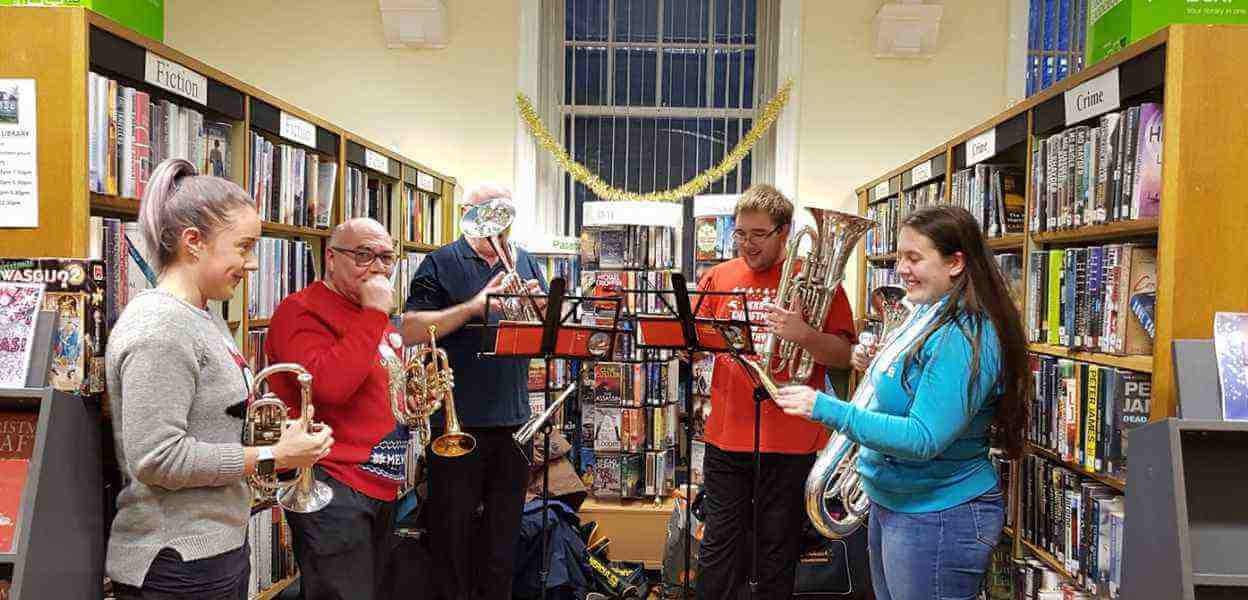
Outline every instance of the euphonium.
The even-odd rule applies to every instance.
[[[786,310],[799,312],[817,332],[823,329],[829,307],[837,288],[844,279],[844,269],[854,248],[863,235],[876,225],[875,221],[843,212],[807,207],[816,221],[816,229],[806,225],[789,239],[775,303]],[[789,383],[802,384],[808,381],[813,371],[814,363],[810,353],[796,344],[771,335],[757,362],[750,360],[743,361],[755,374],[768,393],[774,398],[779,390],[773,375],[787,372]],[[801,240],[810,237],[811,245],[805,256],[799,254]],[[797,268],[798,261],[802,262],[800,272]]]
[[[523,280],[517,272],[510,243],[501,239],[501,234],[513,223],[515,216],[515,208],[505,199],[495,198],[469,207],[460,222],[460,229],[466,238],[487,239],[502,264],[505,274],[503,281],[505,293],[515,296],[501,299],[501,315],[504,320],[521,321],[540,321],[541,317],[536,305],[527,292]]]
[[[456,414],[453,395],[454,375],[445,351],[436,346],[436,326],[430,325],[429,330],[430,336],[429,347],[424,355],[429,357],[429,363],[425,366],[425,389],[432,402],[440,400],[445,413],[445,433],[432,441],[431,450],[440,457],[451,458],[463,456],[475,450],[476,442],[472,435],[462,431]]]
[[[262,446],[275,444],[280,438],[284,427],[292,424],[310,432],[315,427],[310,418],[312,375],[303,367],[294,363],[278,363],[261,370],[255,377],[252,386],[252,394],[255,399],[247,406],[242,443],[246,446]],[[295,512],[303,513],[314,512],[326,506],[333,498],[333,490],[323,482],[313,480],[311,467],[297,470],[297,476],[292,480],[279,480],[276,473],[266,476],[255,474],[248,477],[248,483],[258,496],[264,499],[275,499],[282,508]],[[259,394],[262,384],[269,376],[281,372],[295,373],[301,392],[300,418],[296,421],[288,421],[287,408],[280,398],[272,392]]]
[[[869,501],[862,487],[856,464],[859,447],[841,432],[835,432],[821,451],[806,481],[805,498],[807,513],[814,527],[825,537],[839,539],[849,536],[860,526],[869,509]],[[883,343],[910,314],[910,306],[905,300],[905,289],[892,285],[877,287],[871,294],[870,303],[873,313],[882,317],[884,324],[879,340]],[[851,404],[865,409],[872,399],[868,393],[855,393]],[[839,498],[845,512],[844,516],[833,515],[828,509],[828,500]],[[864,344],[869,333],[863,333],[860,339]],[[857,392],[862,392],[868,387],[860,385]]]

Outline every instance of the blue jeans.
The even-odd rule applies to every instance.
[[[878,600],[973,600],[979,591],[989,565],[991,552],[996,546],[1004,524],[1004,496],[997,486],[988,492],[966,503],[941,511],[922,513],[898,513],[872,502],[868,527],[869,556],[874,590]]]

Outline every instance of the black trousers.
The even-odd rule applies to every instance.
[[[735,600],[748,597],[748,581],[751,571],[752,546],[751,529],[752,509],[753,461],[751,452],[726,452],[707,443],[704,460],[705,496],[705,528],[699,554],[699,570],[696,583],[698,598],[708,600]],[[815,454],[792,455],[763,453],[761,457],[759,495],[759,573],[758,600],[789,600],[793,590],[796,566],[801,552],[803,524],[806,518],[803,501],[805,480],[816,458]]]
[[[456,458],[443,458],[429,452],[428,500],[424,508],[436,581],[437,599],[443,600],[489,599],[511,599],[519,531],[529,470],[525,454],[517,446],[511,436],[519,427],[467,428],[463,430],[476,438],[477,446],[472,453]],[[435,438],[443,432],[434,431]]]
[[[300,582],[303,600],[384,600],[390,597],[384,590],[391,556],[395,502],[377,500],[361,493],[330,477],[320,468],[314,467],[315,478],[328,484],[333,489],[333,501],[320,511],[303,514],[285,511],[292,534],[294,551],[301,573]]]
[[[215,556],[197,560],[184,561],[176,550],[169,548],[162,549],[149,567],[142,589],[114,582],[112,587],[117,600],[175,600],[185,598],[193,598],[207,600],[247,600],[250,580],[250,547],[245,543],[241,548]]]

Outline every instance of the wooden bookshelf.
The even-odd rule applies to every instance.
[[[1104,242],[1123,239],[1156,235],[1159,230],[1159,221],[1155,219],[1143,219],[1141,220],[1128,220],[1088,226],[1073,229],[1053,231],[1038,232],[1032,235],[1032,239],[1039,243],[1053,244],[1088,243]]]
[[[266,319],[248,319],[248,329],[253,329],[262,328],[270,326],[270,319],[264,318]]]
[[[271,600],[278,597],[281,593],[298,579],[300,575],[296,574],[276,583],[255,595],[251,600]]]
[[[884,262],[893,261],[897,259],[897,253],[889,253],[887,254],[882,254],[869,256],[867,260],[870,262]]]
[[[437,249],[439,247],[430,244],[411,242],[403,242],[402,246],[405,251],[418,252],[431,252]]]
[[[328,238],[330,234],[330,230],[326,229],[303,227],[265,221],[262,224],[262,234],[269,236],[287,236],[317,238]]]
[[[125,198],[92,192],[89,192],[91,213],[105,214],[112,216],[124,216],[133,217],[137,216],[139,205],[139,201],[135,199]]]
[[[1021,545],[1033,554],[1037,558],[1043,562],[1069,582],[1078,586],[1078,581],[1068,572],[1054,556],[1031,543],[1025,540],[1021,540]]]
[[[1032,343],[1027,348],[1033,352],[1094,364],[1149,373],[1153,372],[1153,355],[1127,355],[1123,356],[1093,352],[1080,351],[1058,346]]]
[[[1215,311],[1248,311],[1248,253],[1242,252],[1248,233],[1242,190],[1248,187],[1248,172],[1238,164],[1248,147],[1248,138],[1226,133],[1248,129],[1248,116],[1242,110],[1243,98],[1248,97],[1248,80],[1227,56],[1248,51],[1248,26],[1174,25],[1165,28],[1069,78],[950,139],[942,146],[948,157],[945,188],[950,189],[954,173],[965,166],[964,144],[976,135],[996,129],[998,156],[988,161],[1024,162],[1027,217],[1023,234],[988,241],[993,250],[1022,250],[1024,270],[1029,269],[1032,251],[1142,239],[1157,244],[1156,333],[1151,354],[1122,356],[1080,351],[1044,344],[1028,344],[1029,352],[1152,374],[1151,421],[1177,414],[1170,346],[1174,339],[1210,339]],[[1034,141],[1076,124],[1065,122],[1065,94],[1076,86],[1118,68],[1122,109],[1147,100],[1164,104],[1164,140],[1161,173],[1161,205],[1158,218],[1127,220],[1057,231],[1032,231],[1030,214],[1034,204],[1031,163]],[[892,195],[878,193],[875,188],[900,176],[918,163],[942,152],[939,148],[873,179],[856,190],[860,215],[873,203]],[[1126,480],[1089,471],[1030,443],[1023,451],[1126,493]],[[1022,539],[1015,529],[1014,556],[1029,550],[1073,583],[1078,583],[1052,556]],[[884,257],[863,255],[858,260],[859,281],[864,281],[868,267]],[[867,290],[861,289],[855,299],[857,314],[865,314]],[[1017,517],[1021,513],[1015,484],[1008,509]],[[1030,277],[1024,276],[1023,287],[1031,286]],[[1012,467],[1017,483],[1018,463]]]

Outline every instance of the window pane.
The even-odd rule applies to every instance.
[[[616,0],[615,7],[615,17],[616,23],[615,40],[622,42],[657,42],[658,18],[658,0]]]
[[[565,52],[565,103],[580,105],[601,105],[606,103],[607,82],[606,78],[607,60],[607,50],[601,47],[566,47]]]
[[[614,104],[622,106],[656,106],[656,73],[657,51],[652,49],[629,48],[625,49],[616,48],[615,56]]]
[[[664,49],[663,64],[663,105],[673,107],[705,107],[707,102],[707,52],[703,49],[676,49]]]
[[[670,43],[709,43],[709,5],[707,0],[664,0],[664,40]]]
[[[756,44],[757,12],[757,0],[715,0],[715,41],[719,43],[744,44]]]
[[[717,49],[714,56],[715,88],[712,98],[714,108],[753,108],[753,94],[755,50],[721,50]]]
[[[606,41],[608,30],[608,13],[609,7],[608,0],[566,0],[565,17],[565,39],[580,41]]]

